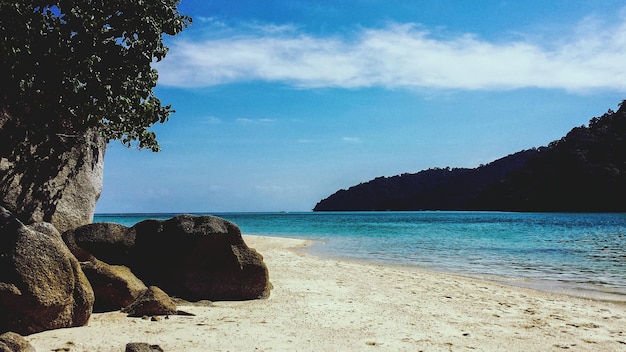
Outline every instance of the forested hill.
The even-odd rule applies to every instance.
[[[574,128],[566,136],[543,147],[517,152],[480,167],[471,169],[461,168],[437,168],[425,170],[414,174],[405,174],[389,177],[380,177],[335,193],[317,204],[313,211],[425,210],[483,210],[573,212],[626,212],[626,100],[623,100],[617,112],[610,110],[602,116],[591,119],[588,127],[584,126]]]

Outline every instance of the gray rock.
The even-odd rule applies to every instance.
[[[114,264],[118,264],[127,262],[135,243],[136,236],[134,228],[130,228],[119,224],[111,223],[92,223],[64,232],[62,236],[68,247],[79,261],[90,261],[95,258],[93,254],[108,263]]]
[[[132,303],[121,311],[126,313],[131,317],[137,317],[161,315],[173,315],[177,314],[177,308],[172,299],[162,290],[155,286],[150,286],[147,290]]]
[[[189,301],[206,300],[242,300],[268,297],[270,292],[269,273],[261,255],[246,245],[241,236],[240,229],[233,223],[223,219],[211,216],[201,216],[181,215],[165,221],[149,220],[141,222],[130,228],[119,225],[101,224],[93,224],[81,227],[65,234],[65,239],[70,248],[76,248],[73,253],[86,252],[107,263],[126,266],[147,285],[156,285],[172,295]]]
[[[148,289],[127,267],[123,266],[109,265],[94,258],[94,260],[86,262],[81,262],[81,267],[92,287],[95,295],[95,300],[93,308],[93,312],[99,312],[116,311],[128,306],[132,303]]]
[[[165,221],[147,220],[134,225],[136,233],[134,262],[132,267],[139,277],[162,288],[172,295],[193,301],[202,299],[215,300],[236,300],[253,299],[269,296],[269,274],[261,255],[246,245],[241,236],[240,229],[233,223],[217,217],[181,215]]]
[[[106,142],[96,131],[92,131],[83,136],[60,134],[47,135],[33,130],[20,119],[0,110],[0,138],[2,142],[0,148],[0,204],[10,211],[24,223],[45,222],[51,223],[61,232],[92,222],[96,202],[100,195],[102,188],[103,165]]]
[[[22,336],[16,333],[12,332],[7,332],[0,335],[0,352],[36,352],[33,346]]]
[[[151,345],[147,343],[128,343],[125,348],[125,352],[162,352],[164,351],[160,346],[156,345]]]
[[[57,230],[50,223],[38,223],[26,226],[5,209],[0,206],[0,332],[13,331],[24,335],[52,329],[85,325],[90,317],[94,300],[94,295],[90,285],[82,271],[79,264],[62,240]]]

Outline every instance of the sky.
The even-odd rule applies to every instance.
[[[626,6],[622,0],[528,0],[524,1],[406,0],[281,0],[182,0],[179,11],[193,18],[193,24],[177,36],[164,38],[170,52],[163,61],[153,64],[160,74],[155,94],[176,111],[166,123],[153,126],[162,149],[161,153],[127,148],[112,140],[106,150],[103,191],[96,208],[96,213],[159,212],[242,212],[309,211],[321,200],[335,192],[380,176],[390,176],[437,167],[476,167],[523,149],[543,146],[565,135],[571,128],[587,124],[590,119],[616,108],[626,97]]]

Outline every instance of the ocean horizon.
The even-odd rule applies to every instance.
[[[213,215],[232,221],[240,227],[242,234],[251,235],[298,238],[311,240],[315,243],[306,249],[310,253],[321,257],[352,260],[446,272],[548,291],[626,303],[626,213],[522,213],[479,211],[420,211],[416,212],[241,212],[187,213],[195,215]],[[130,226],[147,219],[167,219],[182,213],[98,213],[93,222],[111,222]]]

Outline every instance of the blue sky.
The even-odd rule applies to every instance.
[[[388,176],[435,167],[475,167],[520,150],[544,145],[611,109],[626,97],[626,5],[621,1],[460,1],[386,1],[376,0],[316,1],[239,1],[183,0],[179,10],[195,19],[192,26],[178,36],[166,38],[170,51],[166,59],[154,65],[159,72],[158,97],[177,111],[166,124],[154,126],[163,151],[158,153],[128,149],[112,141],[106,151],[103,191],[96,212],[215,212],[238,211],[307,211],[332,192],[381,176]]]

